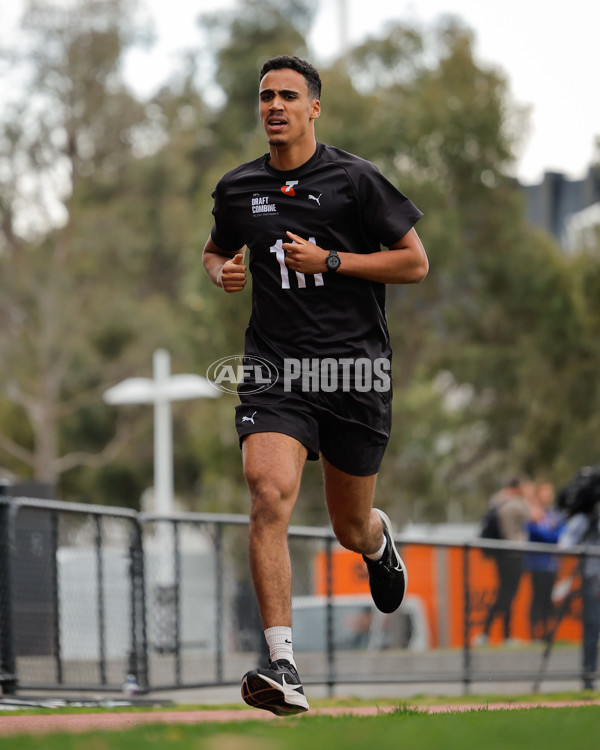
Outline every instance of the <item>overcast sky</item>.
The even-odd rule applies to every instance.
[[[412,21],[428,24],[445,12],[460,16],[475,33],[477,60],[499,67],[507,77],[513,98],[517,103],[531,106],[530,130],[517,165],[517,175],[525,182],[537,182],[546,170],[559,170],[574,178],[583,177],[593,160],[595,136],[600,136],[600,97],[599,93],[600,51],[600,3],[595,0],[428,0],[346,0],[349,42],[357,43],[367,35],[381,32],[389,20]],[[178,53],[199,43],[201,38],[195,22],[198,14],[215,10],[214,0],[144,0],[155,22],[158,41],[150,51],[131,54],[126,69],[128,80],[143,94],[150,93],[166,80],[178,64]],[[315,63],[326,62],[340,51],[339,16],[340,0],[320,0],[320,9],[310,41]],[[4,36],[24,4],[23,0],[0,0],[0,35]],[[219,0],[218,7],[233,7],[235,0]]]

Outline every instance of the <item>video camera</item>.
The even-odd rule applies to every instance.
[[[592,514],[600,502],[600,464],[592,467],[588,466],[581,468],[575,476],[558,494],[557,503],[558,508],[565,513],[568,518],[578,513]]]

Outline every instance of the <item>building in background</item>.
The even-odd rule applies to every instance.
[[[569,180],[564,174],[557,172],[546,172],[540,184],[522,186],[527,198],[527,215],[531,223],[544,229],[555,238],[565,252],[569,252],[595,245],[600,228],[600,167],[591,167],[585,178],[578,180]]]

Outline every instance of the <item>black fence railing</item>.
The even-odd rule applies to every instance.
[[[266,659],[262,628],[249,577],[246,553],[248,520],[247,516],[193,513],[164,517],[115,508],[20,498],[0,498],[0,683],[6,695],[21,689],[120,691],[125,683],[141,692],[238,684],[241,675]],[[291,527],[289,540],[294,572],[293,616],[295,656],[306,684],[422,683],[460,682],[467,693],[476,682],[530,681],[536,690],[543,681],[592,679],[584,670],[582,658],[586,563],[600,555],[598,548],[577,548],[565,552],[549,545],[466,542],[454,543],[396,536],[409,572],[409,592],[399,611],[387,616],[373,609],[362,558],[340,548],[329,529]],[[544,578],[544,592],[536,587]]]

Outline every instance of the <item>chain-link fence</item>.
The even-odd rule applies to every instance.
[[[239,684],[241,674],[267,660],[262,629],[248,570],[247,545],[248,517],[235,515],[187,514],[166,518],[121,509],[19,498],[4,498],[0,500],[0,680],[6,693],[22,688],[120,690],[130,674],[141,691]],[[463,682],[465,692],[477,681],[530,681],[535,688],[543,681],[583,679],[582,624],[586,617],[584,561],[600,554],[598,548],[578,548],[567,553],[549,545],[513,545],[491,542],[446,543],[396,537],[409,572],[408,594],[399,611],[387,616],[373,608],[362,558],[339,547],[329,529],[291,527],[289,539],[293,568],[293,619],[295,655],[305,684],[334,684]]]

